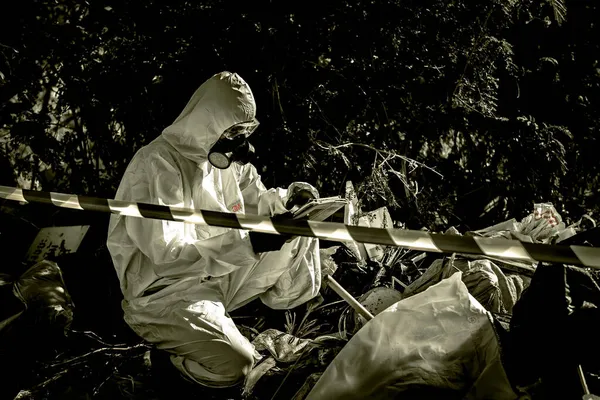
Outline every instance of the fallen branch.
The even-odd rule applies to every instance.
[[[362,316],[368,321],[375,317],[361,304],[351,295],[336,281],[332,277],[328,275],[327,277],[329,285],[337,294],[341,297],[358,313]]]
[[[51,383],[59,379],[68,372],[68,368],[61,371],[50,378],[36,385],[30,389],[26,390],[22,390],[15,396],[14,400],[19,400],[33,398],[34,392],[40,389],[44,388]]]
[[[2,43],[0,43],[0,47],[6,48],[11,50],[15,53],[18,54],[19,52],[18,50],[13,47],[12,47],[8,45],[6,45]]]
[[[87,336],[96,341],[104,346],[111,347],[122,347],[127,345],[126,343],[116,344],[111,344],[107,342],[106,342],[98,335],[92,331],[82,331],[70,330],[70,333],[73,333]]]
[[[92,396],[96,396],[99,392],[102,387],[114,376],[115,376],[118,371],[118,368],[122,366],[126,361],[127,360],[121,360],[115,365],[114,365],[109,375],[97,386],[93,389]]]
[[[49,368],[54,368],[60,366],[73,364],[90,356],[98,353],[111,351],[115,351],[119,352],[128,351],[140,348],[144,348],[149,349],[152,347],[147,344],[141,343],[136,345],[128,347],[110,347],[102,348],[94,350],[82,355],[72,358],[68,360],[53,364],[49,365]]]

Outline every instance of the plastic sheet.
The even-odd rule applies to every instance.
[[[484,229],[470,233],[480,236],[491,238],[502,238],[518,240],[531,243],[551,243],[564,240],[576,234],[576,230],[578,223],[567,228],[560,215],[551,203],[534,203],[533,212],[518,222],[514,218]]]
[[[296,361],[301,355],[304,350],[311,344],[311,340],[307,339],[301,339],[289,334],[281,332],[275,329],[268,329],[261,333],[254,339],[252,343],[257,351],[268,351],[275,360],[279,362],[288,363]]]
[[[72,324],[74,307],[69,293],[66,288],[60,269],[56,263],[44,260],[36,264],[26,271],[13,283],[6,279],[0,283],[6,296],[10,298],[10,302],[5,304],[12,304],[4,311],[13,310],[12,315],[4,315],[0,324],[0,331],[7,329],[18,322],[23,314],[27,314],[29,321],[36,324],[39,329],[49,329],[60,334],[65,332]],[[7,293],[11,289],[12,294]]]
[[[424,398],[424,394],[445,393],[444,398],[489,399],[513,399],[517,398],[509,383],[500,360],[500,348],[489,314],[468,292],[461,280],[461,272],[456,274],[412,297],[396,303],[381,313],[363,327],[342,350],[330,365],[308,396],[308,400],[329,399],[355,399]]]
[[[427,271],[417,280],[410,285],[403,293],[404,298],[410,297],[423,291],[433,285],[461,270],[462,279],[471,295],[475,297],[488,311],[496,313],[511,313],[514,306],[529,283],[531,279],[519,275],[505,274],[499,267],[489,260],[478,260],[470,261],[458,258],[445,261],[441,259],[435,261]]]

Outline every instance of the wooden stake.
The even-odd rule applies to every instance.
[[[357,312],[362,316],[368,321],[374,318],[374,316],[336,281],[332,277],[327,274],[327,278],[329,282],[329,286],[343,299]]]

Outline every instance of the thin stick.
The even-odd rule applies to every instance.
[[[374,316],[342,287],[338,282],[334,280],[331,276],[327,275],[327,278],[329,282],[329,286],[343,299],[357,312],[362,316],[368,321],[374,318]]]
[[[334,302],[322,305],[316,308],[315,308],[314,312],[315,312],[324,308],[338,304],[342,303],[345,301],[343,300],[337,300],[339,301],[334,301]]]
[[[91,396],[95,397],[99,392],[104,385],[118,372],[118,368],[122,366],[127,360],[119,360],[119,361],[116,366],[115,364],[113,367],[110,374],[93,390],[93,395]]]
[[[578,365],[578,373],[581,384],[585,395],[589,395],[590,393],[587,384],[581,365]]]
[[[55,367],[74,363],[92,355],[103,352],[116,351],[120,352],[133,350],[144,347],[147,348],[151,348],[146,343],[142,343],[133,346],[127,347],[120,347],[102,348],[94,350],[79,356],[77,356],[68,360],[63,361],[49,365],[50,368],[55,368]]]
[[[84,331],[70,330],[71,333],[79,334],[84,335],[94,340],[95,340],[105,346],[110,347],[123,347],[128,345],[125,343],[117,344],[113,344],[106,342],[98,335],[92,331]]]

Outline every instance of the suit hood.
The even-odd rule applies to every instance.
[[[210,149],[217,141],[226,129],[236,124],[253,120],[256,114],[256,105],[253,95],[249,86],[238,74],[225,71],[213,76],[202,84],[193,95],[182,112],[172,124],[164,129],[161,136],[169,143],[183,156],[197,163],[205,162]]]

